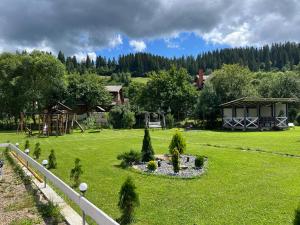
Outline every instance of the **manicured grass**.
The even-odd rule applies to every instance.
[[[52,147],[56,151],[58,166],[53,172],[70,184],[69,173],[74,164],[74,158],[79,157],[82,161],[84,173],[82,179],[90,185],[86,197],[115,219],[120,215],[117,206],[119,189],[127,176],[132,176],[136,184],[141,204],[136,213],[137,224],[269,224],[292,224],[297,206],[300,201],[300,175],[300,158],[290,157],[254,151],[246,151],[242,149],[259,149],[270,152],[280,152],[300,155],[300,129],[277,132],[232,132],[196,131],[182,132],[187,141],[187,154],[199,154],[208,156],[208,172],[200,178],[185,180],[147,175],[119,168],[116,156],[120,153],[131,149],[140,150],[142,144],[143,130],[104,130],[99,133],[77,133],[60,137],[38,138],[30,138],[31,150],[35,142],[40,142],[42,150],[41,160],[47,157]],[[174,130],[160,131],[162,130],[151,131],[152,143],[156,153],[166,153]],[[25,143],[25,136],[2,132],[0,136],[0,143],[7,141]]]

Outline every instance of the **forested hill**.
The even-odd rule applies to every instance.
[[[279,70],[293,70],[294,66],[299,64],[300,58],[300,43],[295,43],[287,42],[280,44],[274,44],[270,46],[266,45],[258,48],[252,47],[230,48],[212,51],[197,55],[196,57],[192,56],[185,56],[178,58],[169,58],[148,53],[138,53],[125,55],[121,55],[118,59],[107,59],[101,56],[97,57],[96,62],[87,57],[85,61],[79,63],[74,56],[65,58],[62,52],[59,53],[58,57],[64,64],[65,62],[68,71],[73,72],[77,71],[81,73],[87,72],[87,70],[95,72],[101,75],[109,75],[115,72],[129,72],[134,76],[145,76],[145,73],[152,71],[156,71],[164,69],[169,69],[172,64],[181,67],[186,68],[191,75],[195,75],[200,68],[204,69],[207,74],[216,69],[220,69],[223,64],[232,64],[237,63],[244,66],[248,66],[251,71],[256,71],[260,70],[264,71]]]

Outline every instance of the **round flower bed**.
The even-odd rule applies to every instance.
[[[155,161],[157,165],[157,169],[154,171],[150,171],[147,167],[147,163],[142,163],[134,165],[133,168],[138,170],[144,172],[160,175],[175,176],[185,178],[189,178],[201,175],[204,171],[205,166],[207,162],[207,158],[205,158],[204,164],[203,166],[199,168],[195,168],[195,162],[196,156],[190,155],[180,155],[180,169],[179,173],[174,173],[171,159],[171,155],[156,155]]]

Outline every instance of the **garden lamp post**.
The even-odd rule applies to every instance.
[[[15,145],[18,149],[19,147],[19,143],[16,143]]]
[[[48,159],[47,161],[46,159],[42,161],[42,165],[43,165],[45,169],[48,163]],[[46,188],[46,177],[44,174],[44,188]]]
[[[85,192],[87,191],[88,185],[86,183],[82,183],[79,185],[79,189],[83,197],[84,197]],[[85,213],[83,209],[82,212],[82,224],[85,225]]]
[[[24,151],[27,156],[29,155],[30,150],[29,149],[25,149],[25,151]],[[28,170],[28,160],[26,160],[26,166]]]

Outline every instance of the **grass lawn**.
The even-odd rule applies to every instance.
[[[81,179],[89,184],[87,198],[115,219],[120,215],[117,205],[119,189],[127,176],[132,176],[136,184],[141,204],[136,213],[137,224],[169,224],[198,224],[252,224],[293,224],[295,211],[300,201],[300,158],[290,157],[254,151],[246,151],[242,149],[259,149],[270,152],[279,152],[300,155],[300,129],[276,132],[234,132],[196,131],[182,132],[187,142],[187,154],[200,154],[208,156],[208,172],[199,178],[186,180],[146,175],[117,167],[119,161],[115,158],[120,153],[131,149],[140,150],[142,144],[143,130],[104,130],[99,133],[77,133],[60,137],[38,138],[30,138],[31,150],[35,142],[41,142],[42,154],[41,160],[47,157],[52,147],[56,151],[58,166],[53,172],[70,184],[69,173],[74,164],[74,158],[79,157],[82,161],[84,173]],[[156,153],[166,153],[174,130],[160,131],[160,130],[151,131],[152,144]],[[14,143],[18,142],[24,145],[26,139],[24,135],[2,132],[0,136],[0,143],[9,140]]]

